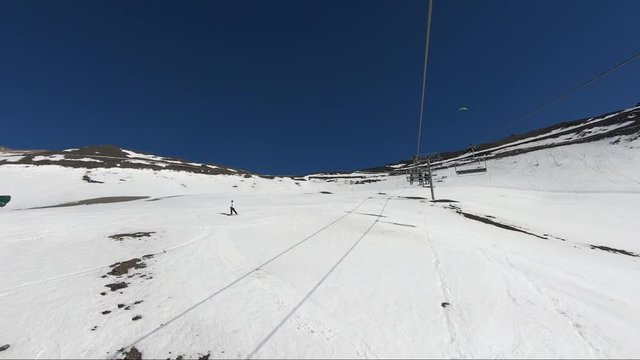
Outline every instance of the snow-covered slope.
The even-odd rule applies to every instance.
[[[632,141],[640,137],[640,106],[627,109],[595,117],[574,121],[561,123],[553,126],[533,131],[525,134],[515,135],[493,143],[481,144],[472,149],[436,154],[430,157],[435,168],[447,168],[466,164],[479,158],[486,159],[497,159],[539,150],[575,144],[582,144],[602,140],[608,140],[614,144],[623,140]],[[411,160],[396,164],[392,164],[370,170],[377,172],[381,171],[386,172],[393,171],[400,172],[415,166]],[[420,165],[426,165],[426,162],[420,162]]]
[[[140,153],[111,146],[90,146],[77,149],[68,149],[60,151],[32,150],[27,151],[11,150],[4,148],[0,148],[0,165],[7,164],[38,165],[56,165],[65,167],[86,169],[109,168],[143,169],[158,170],[170,170],[206,174],[224,174],[247,173],[246,171],[213,165],[189,162],[185,160]]]
[[[459,176],[445,163],[436,172],[436,202],[430,202],[428,189],[408,185],[404,175],[360,172],[349,174],[319,174],[295,178],[270,178],[230,173],[213,175],[168,169],[42,165],[7,162],[0,165],[0,194],[11,194],[13,199],[0,213],[0,350],[0,358],[180,358],[348,358],[505,357],[636,358],[640,356],[640,242],[634,220],[640,212],[640,141],[634,132],[616,133],[598,139],[548,146],[546,140],[560,132],[511,143],[512,153],[496,146],[488,154],[486,174]],[[514,149],[538,142],[547,145],[520,153]],[[231,199],[240,215],[227,216]]]

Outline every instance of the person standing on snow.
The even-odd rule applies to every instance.
[[[237,216],[238,214],[234,207],[234,203],[232,199],[231,202],[230,211],[230,215],[233,215],[235,213]]]

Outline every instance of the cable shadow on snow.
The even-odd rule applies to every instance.
[[[130,348],[166,327],[170,324],[179,319],[191,311],[228,289],[237,284],[252,274],[305,242],[309,240],[354,212],[372,197],[368,197],[350,211],[331,222],[310,235],[287,248],[238,278],[181,312],[162,324],[116,352],[113,357],[114,358],[125,351],[125,350]]]
[[[285,317],[256,347],[247,357],[248,360],[253,357],[277,332],[297,311],[311,296],[326,280],[344,260],[361,241],[379,221],[379,219],[382,215],[388,203],[391,198],[387,198],[384,205],[377,218],[358,239],[342,256],[303,298]]]

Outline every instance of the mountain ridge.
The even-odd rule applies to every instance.
[[[543,149],[574,144],[583,143],[624,136],[630,136],[630,141],[640,137],[640,105],[629,108],[582,119],[562,122],[554,125],[507,137],[493,142],[483,143],[475,147],[452,151],[437,153],[430,156],[435,169],[452,167],[480,157],[484,160],[507,157]],[[378,167],[363,169],[362,172],[392,172],[418,166],[426,166],[426,158],[421,158],[415,166],[412,160],[404,160]],[[620,137],[614,141],[621,141]]]
[[[582,143],[623,136],[640,136],[640,105],[591,117],[566,121],[520,134],[510,136],[491,142],[483,143],[471,148],[436,153],[430,156],[435,169],[452,167],[482,156],[484,160],[511,156],[546,148]],[[75,168],[106,168],[115,167],[139,169],[185,171],[195,173],[214,175],[223,174],[248,174],[259,175],[242,169],[213,164],[192,162],[183,158],[159,156],[142,152],[129,150],[113,145],[93,145],[80,148],[60,150],[16,150],[0,146],[0,166],[10,164],[37,165],[57,165]],[[416,166],[426,166],[426,158],[422,158],[417,164],[411,159],[363,169],[319,172],[293,176],[283,176],[292,178],[317,175],[337,175],[355,173],[390,173],[404,170]],[[266,177],[274,177],[280,175],[262,174]]]
[[[195,173],[214,175],[225,174],[249,174],[248,171],[217,165],[196,163],[174,157],[165,157],[124,149],[114,145],[95,145],[79,148],[67,149],[59,151],[53,150],[4,150],[5,156],[0,158],[0,165],[12,164],[17,165],[57,165],[65,167],[94,169],[99,168],[125,168],[136,169],[185,171]]]

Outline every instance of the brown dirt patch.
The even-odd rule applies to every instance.
[[[90,178],[88,174],[85,174],[82,178],[83,181],[90,183],[104,183],[104,182],[92,179],[93,178]]]
[[[149,237],[153,234],[155,234],[155,232],[152,231],[148,232],[141,232],[129,233],[115,234],[108,237],[110,238],[117,241],[122,241],[128,238],[138,238]]]
[[[83,205],[87,205],[102,204],[122,202],[131,201],[150,198],[147,196],[116,196],[112,197],[105,197],[95,198],[66,203],[54,205],[40,207],[30,208],[31,209],[43,209],[50,208],[67,207]]]
[[[142,358],[142,353],[134,347],[133,347],[128,351],[123,353],[124,357],[123,359],[126,360],[141,360]]]
[[[128,284],[124,282],[120,282],[118,283],[114,283],[105,285],[105,287],[111,288],[109,289],[112,291],[116,291],[120,289],[128,287]]]
[[[123,262],[119,262],[111,265],[112,270],[106,274],[108,275],[119,276],[127,274],[130,269],[138,269],[145,268],[146,264],[139,258],[135,258]]]

